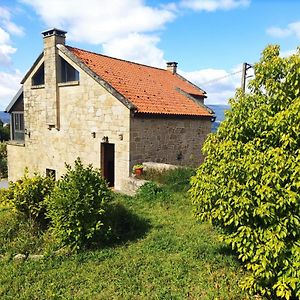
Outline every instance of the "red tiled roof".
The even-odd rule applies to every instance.
[[[201,97],[205,97],[204,92],[182,78],[181,77],[166,70],[152,67],[131,62],[110,57],[67,46],[67,49],[73,53],[78,58],[90,69],[109,84],[134,105],[139,113],[167,114],[176,115],[211,116],[211,114],[208,110],[185,95],[180,90],[186,93]]]

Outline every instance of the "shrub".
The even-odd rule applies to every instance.
[[[42,176],[36,173],[33,177],[29,177],[27,170],[23,177],[15,183],[11,182],[9,183],[9,187],[3,195],[6,199],[1,199],[10,202],[17,212],[21,213],[23,217],[33,223],[42,227],[47,225],[48,221],[46,219],[46,212],[45,197],[49,195],[53,189],[54,183],[53,178]]]
[[[189,189],[190,185],[190,180],[191,176],[195,175],[195,169],[187,167],[179,167],[179,168],[168,170],[159,170],[152,168],[147,169],[143,174],[142,177],[144,179],[156,182],[160,184],[166,185],[168,190],[175,192],[183,191],[187,191]]]
[[[99,242],[109,231],[108,225],[103,223],[106,211],[111,200],[111,193],[105,181],[101,176],[99,171],[94,169],[91,165],[84,167],[79,157],[75,162],[74,168],[66,164],[67,170],[66,174],[57,183],[52,193],[47,200],[48,216],[51,220],[51,225],[53,232],[60,244],[69,246],[74,250],[78,250],[90,246],[94,243]]]
[[[142,186],[138,189],[137,196],[138,197],[146,201],[153,201],[158,199],[163,200],[167,200],[170,196],[168,192],[164,189],[156,184],[156,183],[150,181],[148,182],[147,182]]]
[[[40,252],[43,246],[44,240],[44,231],[40,230],[41,229],[35,225],[37,224],[30,220],[24,219],[15,211],[10,208],[2,209],[0,207],[0,255],[14,255],[20,253],[26,254],[31,253],[36,254]]]
[[[225,228],[225,239],[238,254],[251,274],[242,281],[243,287],[254,293],[258,292],[271,298],[300,299],[300,149],[300,91],[299,87],[300,77],[300,51],[296,54],[285,58],[279,57],[279,46],[269,46],[264,51],[260,62],[255,65],[255,77],[249,85],[250,92],[244,95],[238,90],[235,99],[230,99],[231,111],[227,112],[225,121],[221,124],[216,134],[210,135],[203,148],[206,155],[205,161],[199,168],[196,175],[192,180],[191,194],[197,218],[201,220],[210,220],[213,224]]]
[[[7,146],[5,142],[0,142],[0,178],[6,178],[7,176]]]
[[[185,191],[185,192],[189,189],[190,185],[190,180],[193,175],[195,175],[196,170],[192,168],[182,167],[167,171],[165,175],[165,183],[171,191],[177,192],[181,191]]]
[[[0,121],[0,139],[1,143],[3,141],[8,141],[10,138],[10,125],[6,126],[3,126],[3,124],[1,120]]]

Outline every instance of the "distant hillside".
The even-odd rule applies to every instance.
[[[5,111],[0,111],[0,119],[5,123],[9,123],[10,119],[9,114],[4,112]]]
[[[207,105],[215,112],[216,118],[215,122],[213,123],[212,130],[214,132],[216,131],[220,124],[220,122],[224,120],[225,116],[224,114],[225,110],[227,110],[231,107],[228,105]]]

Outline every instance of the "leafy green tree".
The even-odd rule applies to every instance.
[[[241,284],[252,293],[259,293],[270,298],[299,299],[300,295],[300,49],[296,54],[289,57],[279,57],[280,46],[269,46],[263,51],[261,59],[254,67],[256,77],[248,84],[249,92],[244,95],[238,90],[234,99],[230,100],[231,110],[226,113],[226,118],[216,133],[209,136],[203,148],[206,158],[191,181],[192,186],[190,192],[194,204],[196,217],[200,220],[208,220],[224,229],[224,239],[238,254],[249,272]]]
[[[10,138],[10,125],[4,126],[3,127],[3,123],[0,119],[0,141],[8,141]]]
[[[7,177],[7,146],[5,142],[0,142],[0,178],[4,178]]]

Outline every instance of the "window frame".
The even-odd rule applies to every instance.
[[[79,82],[80,75],[78,70],[68,63],[64,58],[60,57],[61,62],[60,67],[60,79],[59,83],[60,83]]]
[[[25,131],[24,116],[24,112],[22,111],[13,111],[11,114],[11,140],[13,141],[20,142],[24,142],[25,140]]]
[[[31,80],[31,85],[34,87],[40,86],[44,86],[45,84],[45,72],[44,61],[32,77]],[[38,75],[40,75],[41,78],[40,79]],[[38,78],[40,80],[35,80]]]

